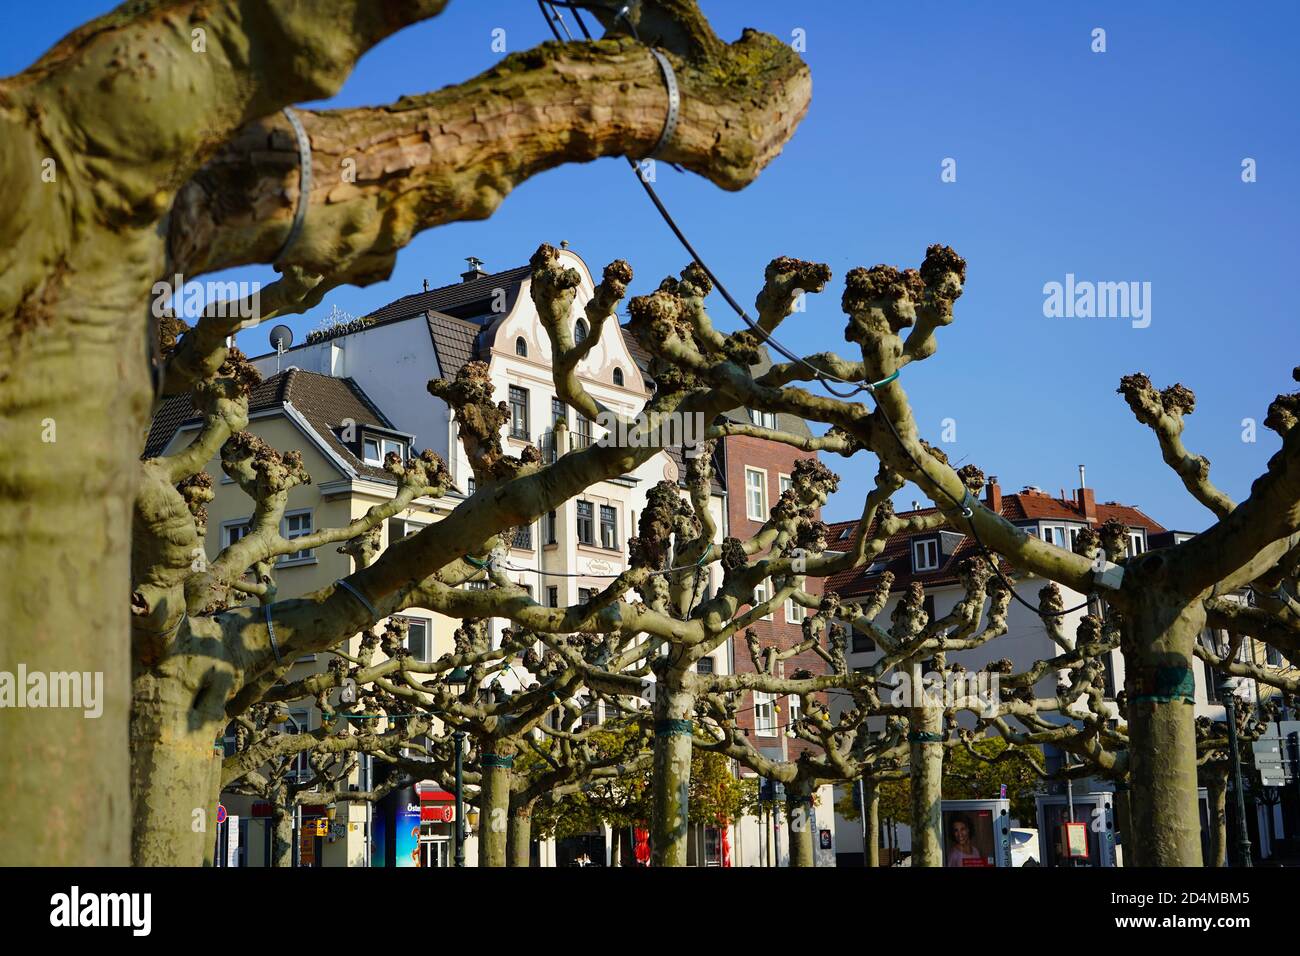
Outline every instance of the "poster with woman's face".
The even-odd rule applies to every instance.
[[[994,851],[995,845],[993,811],[988,809],[975,810],[955,810],[943,812],[945,865],[949,867],[996,867]]]

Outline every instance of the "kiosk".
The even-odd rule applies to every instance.
[[[941,804],[944,866],[965,868],[1011,867],[1009,800],[1005,799],[967,800],[944,800]]]

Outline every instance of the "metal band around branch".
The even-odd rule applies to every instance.
[[[298,236],[304,221],[312,184],[312,157],[310,141],[296,113],[290,107],[285,107],[282,111],[293,130],[298,151],[299,189],[294,215],[289,233],[272,261],[277,263],[283,258]]]
[[[1193,669],[1182,665],[1135,669],[1132,676],[1134,692],[1133,702],[1166,703],[1180,702],[1190,704],[1195,704],[1195,682]]]
[[[514,755],[502,755],[487,753],[482,756],[481,763],[484,768],[495,769],[509,769],[513,767],[514,761]]]
[[[655,722],[654,731],[656,737],[693,736],[693,720],[668,719]]]
[[[679,122],[681,101],[680,93],[673,68],[666,56],[655,48],[650,48],[651,53],[659,64],[668,94],[668,111],[659,140],[649,155],[653,158],[657,157],[672,140]]]
[[[942,743],[944,738],[941,733],[922,731],[917,731],[908,733],[908,741],[915,743]]]
[[[379,616],[374,606],[362,595],[360,591],[345,579],[339,579],[334,583],[356,598],[365,608],[373,618],[377,619]]]
[[[276,638],[271,615],[271,605],[264,605],[265,621],[271,646],[277,663],[282,663],[282,656]]]

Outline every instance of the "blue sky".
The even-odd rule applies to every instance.
[[[726,194],[700,179],[661,168],[658,190],[710,264],[743,303],[752,303],[767,262],[777,254],[826,261],[836,274],[829,291],[784,324],[778,338],[804,352],[846,347],[838,302],[843,274],[855,265],[918,265],[929,242],[949,243],[969,261],[966,292],[934,358],[905,370],[904,383],[926,437],[938,443],[944,418],[956,419],[956,440],[944,450],[998,475],[1005,491],[1034,483],[1051,492],[1075,487],[1081,462],[1100,499],[1134,503],[1169,527],[1200,529],[1209,514],[1191,500],[1115,391],[1121,375],[1145,370],[1160,387],[1181,380],[1199,396],[1185,436],[1190,448],[1210,457],[1215,482],[1240,501],[1279,444],[1262,426],[1255,444],[1242,441],[1243,418],[1261,421],[1274,394],[1294,389],[1289,372],[1300,360],[1294,287],[1298,201],[1295,37],[1300,29],[1300,4],[1173,3],[719,2],[702,1],[716,29],[727,40],[749,25],[788,39],[802,29],[814,86],[811,110],[789,146],[752,187]],[[478,255],[492,271],[522,264],[539,243],[567,240],[594,268],[623,257],[636,269],[635,295],[688,262],[620,160],[609,159],[547,173],[519,187],[489,221],[445,226],[422,234],[401,255],[391,280],[363,289],[341,288],[313,313],[290,321],[300,338],[335,306],[359,316],[400,295],[456,280],[465,256]],[[330,106],[373,105],[463,80],[496,62],[491,30],[504,27],[509,50],[530,47],[549,36],[534,3],[459,1],[440,17],[393,37],[367,55]],[[1045,318],[1043,286],[1069,273],[1081,280],[1151,282],[1151,325],[1136,329],[1128,319]],[[8,20],[0,48],[0,73],[18,72],[72,27],[115,6],[91,0],[60,0]],[[855,463],[830,462],[845,478],[829,517],[855,517],[875,467],[864,455]],[[264,328],[246,333],[240,343],[256,354],[266,349]],[[716,295],[712,315],[727,330],[737,325]],[[1242,183],[1241,162],[1256,160],[1258,182]],[[939,179],[944,158],[956,159],[957,182]],[[1092,30],[1106,30],[1106,53],[1092,53]],[[273,279],[267,270],[243,270],[233,278]]]

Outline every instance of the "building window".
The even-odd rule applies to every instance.
[[[600,522],[601,544],[603,548],[613,550],[618,548],[617,514],[615,507],[603,505],[600,508]]]
[[[373,436],[364,436],[362,441],[363,459],[367,464],[382,466],[386,455],[391,452],[397,455],[400,461],[405,459],[405,444],[398,440]]]
[[[588,604],[596,592],[591,588],[578,587],[578,592],[579,604]]]
[[[230,523],[223,526],[223,547],[229,547],[240,540],[251,532],[251,519],[246,521]]]
[[[430,660],[429,625],[427,621],[415,618],[405,618],[408,628],[405,646],[416,660],[426,662]]]
[[[937,539],[930,538],[913,542],[913,571],[918,572],[933,570],[939,568],[939,551]]]
[[[927,617],[927,620],[931,621],[935,620],[936,614],[935,599],[933,594],[925,594],[923,601],[923,610]]]
[[[799,695],[795,694],[790,694],[788,698],[788,705],[789,709],[788,720],[788,726],[793,727],[801,717],[801,699]]]
[[[556,511],[550,511],[547,515],[545,521],[546,545],[554,545],[557,543],[557,515]]]
[[[868,635],[855,631],[852,636],[851,653],[863,653],[874,652],[876,649],[873,639]]]
[[[553,397],[551,401],[552,426],[562,423],[568,428],[568,405],[559,398]]]
[[[574,444],[574,448],[580,450],[589,447],[592,443],[592,421],[586,417],[579,414],[576,420],[576,434]]]
[[[591,502],[579,500],[577,504],[577,535],[579,543],[589,545],[594,545],[594,523],[593,506]]]
[[[745,472],[746,500],[747,517],[751,520],[763,522],[767,521],[768,513],[766,486],[766,471],[746,467]]]
[[[785,603],[785,615],[787,623],[794,624],[799,624],[806,618],[806,609],[793,598],[788,598]]]
[[[706,674],[710,674],[714,673],[714,661],[712,657],[701,657],[696,663],[696,669],[697,673]]]
[[[1075,527],[1068,528],[1068,535],[1069,547],[1071,551],[1075,550],[1078,536],[1082,529]]]
[[[754,719],[755,733],[760,736],[776,736],[776,721],[773,695],[765,692],[754,691]]]
[[[547,606],[551,608],[559,608],[558,586],[548,586],[547,591]]]
[[[476,492],[476,480],[472,475],[467,478],[467,496],[473,496]]]
[[[527,357],[528,353],[528,348],[526,340],[521,336],[516,338],[515,345],[515,355],[522,357]]]
[[[1063,526],[1052,526],[1045,525],[1041,526],[1041,540],[1059,547],[1065,547],[1065,532]]]
[[[770,580],[765,579],[756,586],[754,591],[753,606],[756,608],[760,607],[767,602],[771,594]],[[770,621],[774,618],[770,610],[767,614],[763,615],[762,619]]]
[[[522,525],[517,528],[511,545],[515,548],[526,550],[532,550],[532,543],[531,524]]]
[[[584,342],[588,336],[589,329],[587,324],[584,319],[579,318],[575,324],[574,329],[574,339],[575,345]]]
[[[291,540],[311,534],[313,529],[312,511],[308,510],[286,513],[282,521],[282,537]],[[283,556],[280,560],[284,562],[313,560],[314,556],[312,550],[301,550]]]
[[[509,388],[510,422],[510,434],[512,438],[527,440],[529,436],[528,413],[528,390],[512,384]]]
[[[1266,663],[1272,667],[1283,667],[1283,655],[1278,649],[1270,645],[1265,645],[1266,659]]]
[[[1128,536],[1128,546],[1127,553],[1129,557],[1135,557],[1145,552],[1145,543],[1143,531],[1129,531]]]
[[[788,475],[781,474],[778,478],[779,493],[783,494],[792,487],[792,478]]]
[[[625,383],[623,369],[616,367],[613,369],[612,378],[613,384],[622,387]]]
[[[776,416],[774,412],[754,409],[748,409],[749,415],[752,424],[771,430],[776,430]]]

